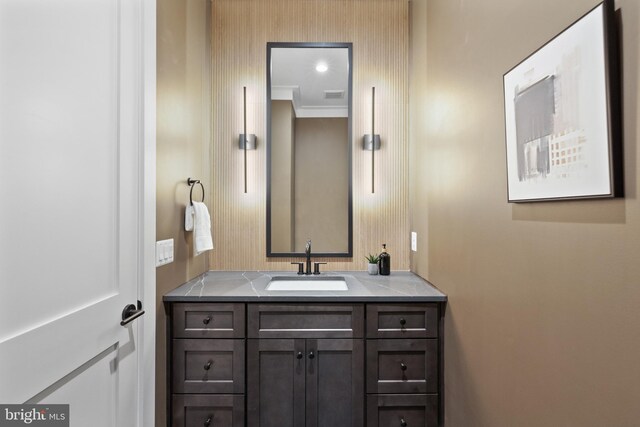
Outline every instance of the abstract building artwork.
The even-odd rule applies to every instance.
[[[620,194],[616,170],[619,169],[619,126],[617,61],[612,1],[606,0],[504,75],[504,84],[508,193],[508,202],[522,202],[557,199],[572,199],[616,196]]]

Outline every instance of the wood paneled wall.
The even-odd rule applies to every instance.
[[[289,258],[266,258],[266,43],[270,41],[327,42],[353,42],[353,227],[354,249],[353,258],[328,258],[327,270],[361,270],[366,267],[365,254],[380,252],[381,244],[387,243],[394,270],[409,270],[408,187],[408,0],[213,0],[212,36],[213,147],[211,192],[212,226],[215,250],[211,252],[210,265],[212,270],[291,270]],[[242,86],[247,86],[248,133],[255,133],[258,139],[258,149],[248,153],[248,194],[243,194],[243,166],[242,151],[238,149],[237,139],[242,130]],[[382,137],[382,149],[376,152],[376,194],[371,194],[371,152],[361,150],[362,134],[370,133],[371,119],[371,86],[376,86],[376,132]]]

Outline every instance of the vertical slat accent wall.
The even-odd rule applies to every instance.
[[[211,192],[212,228],[215,248],[210,254],[211,270],[290,270],[290,258],[266,258],[266,42],[353,42],[353,47],[353,164],[353,258],[330,258],[325,270],[362,270],[366,268],[365,254],[379,252],[384,242],[392,256],[392,270],[409,270],[408,168],[408,0],[213,0],[212,37],[212,88],[213,94]],[[248,194],[243,193],[243,153],[238,148],[238,136],[242,129],[242,86],[247,86],[247,132],[256,134],[259,148],[248,153]],[[375,155],[376,194],[371,194],[371,152],[362,150],[362,136],[371,131],[371,86],[376,86],[376,133],[381,134],[382,148]]]

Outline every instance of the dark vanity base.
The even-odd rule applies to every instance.
[[[192,302],[166,302],[170,316],[169,347],[170,427],[223,426],[228,427],[334,427],[391,427],[400,425],[427,427],[444,426],[443,377],[443,323],[446,300],[415,303],[386,303],[381,299],[374,303],[330,303]]]

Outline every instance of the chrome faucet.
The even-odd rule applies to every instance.
[[[311,269],[311,240],[309,239],[306,244],[305,246],[306,262],[306,275],[310,275],[312,274]]]

